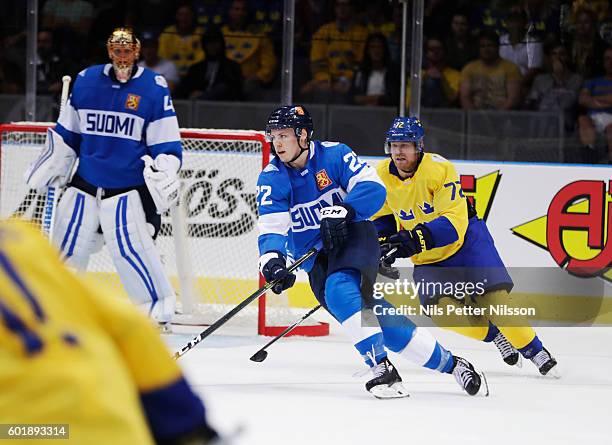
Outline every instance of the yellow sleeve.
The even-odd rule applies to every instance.
[[[474,66],[474,62],[470,63],[468,63],[462,70],[460,74],[460,82],[469,82],[475,68]]]
[[[509,61],[505,61],[505,66],[504,66],[508,81],[520,81],[522,80],[522,76],[519,69],[517,65]]]
[[[460,80],[461,76],[459,71],[450,68],[446,68],[443,73],[444,83],[444,91],[447,98],[451,103],[456,101],[458,97],[459,91]]]
[[[172,43],[171,43],[175,33],[171,28],[173,27],[165,28],[159,38],[159,45],[158,54],[160,58],[165,59],[172,60],[172,56],[171,51]]]
[[[84,286],[82,294],[87,298],[95,309],[101,326],[105,329],[120,351],[139,391],[144,392],[164,387],[175,382],[181,375],[181,371],[176,362],[171,356],[166,346],[161,339],[159,333],[148,318],[134,307],[131,302],[108,295],[102,295],[95,289]]]
[[[444,172],[443,176],[438,184],[433,197],[433,206],[437,211],[437,218],[426,224],[432,233],[435,242],[437,247],[449,244],[455,240],[448,242],[451,235],[449,232],[447,223],[439,218],[445,217],[454,228],[459,240],[463,241],[468,225],[468,218],[466,201],[461,188],[459,177],[453,164],[447,160],[443,160]]]
[[[313,78],[318,81],[331,79],[329,62],[328,57],[328,37],[327,26],[324,25],[313,35],[310,56],[311,71]]]
[[[274,77],[277,62],[272,43],[269,38],[262,36],[260,40],[260,66],[256,74],[262,83],[268,83],[272,81]]]

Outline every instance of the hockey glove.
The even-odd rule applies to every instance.
[[[335,206],[327,207],[321,209],[321,216],[320,231],[325,251],[331,252],[341,247],[348,241],[349,233],[349,223],[355,218],[355,210],[349,205],[344,203]]]
[[[279,281],[272,287],[272,291],[277,294],[281,294],[285,290],[291,288],[294,284],[296,280],[296,276],[291,273],[287,270],[285,257],[279,252],[273,250],[262,255],[259,260],[260,270],[266,281],[266,282]]]
[[[392,265],[397,258],[409,258],[424,251],[434,247],[432,235],[425,225],[420,224],[411,230],[401,230],[397,233],[389,236],[388,243],[381,247],[381,255],[386,258],[384,260],[385,265]],[[396,248],[395,252],[390,253],[393,248]]]
[[[145,167],[143,171],[145,182],[157,209],[158,214],[162,214],[178,202],[179,197],[180,181],[178,177],[178,171],[180,167],[180,160],[174,156],[165,154],[160,154],[153,160],[150,156],[146,155],[141,158],[145,163]]]
[[[44,150],[42,150],[39,157],[30,166],[25,174],[25,179],[29,187],[40,191],[49,186],[64,187],[69,181],[72,175],[73,168],[77,160],[77,156],[75,152],[70,146],[65,143],[63,139],[55,130],[51,128],[47,130],[47,136]]]

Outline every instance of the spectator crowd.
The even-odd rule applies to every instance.
[[[478,1],[456,0],[425,0],[424,34],[421,99],[423,107],[510,110],[551,110],[563,113],[567,134],[577,134],[585,149],[585,158],[595,161],[595,146],[600,139],[607,143],[612,161],[612,9],[607,0],[500,0]],[[205,100],[277,102],[280,97],[280,65],[283,43],[283,0],[40,0],[37,65],[38,94],[59,94],[61,73],[75,73],[87,65],[107,62],[105,40],[114,26],[125,25],[133,27],[143,44],[139,63],[165,76],[176,98]],[[294,63],[294,99],[305,102],[381,106],[399,105],[402,16],[402,5],[396,0],[296,0]],[[26,14],[24,0],[3,0],[4,15],[0,18],[0,94],[23,94],[25,81]],[[405,99],[410,103],[409,75]],[[409,64],[411,41],[406,49]]]

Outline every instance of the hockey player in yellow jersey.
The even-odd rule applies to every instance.
[[[215,431],[208,426],[203,404],[189,387],[151,322],[126,300],[104,295],[86,285],[62,264],[57,253],[35,229],[22,221],[0,221],[0,418],[4,424],[68,424],[69,439],[66,443],[94,445],[205,444],[217,439]],[[17,443],[39,443],[41,437],[33,437]]]
[[[422,283],[419,293],[422,307],[444,308],[440,311],[430,310],[431,318],[440,326],[481,341],[494,342],[506,363],[520,366],[520,354],[534,363],[542,375],[556,375],[556,361],[544,347],[526,318],[497,315],[485,309],[495,305],[515,306],[512,295],[513,283],[495,247],[494,242],[483,220],[479,219],[470,203],[463,194],[458,175],[452,163],[437,154],[424,152],[424,129],[419,119],[400,117],[394,120],[387,134],[385,148],[390,158],[378,164],[377,170],[387,189],[387,197],[384,205],[372,218],[384,243],[381,248],[383,254],[389,251],[385,266],[392,265],[396,258],[410,258],[414,266],[414,283]],[[469,295],[448,295],[438,289],[437,283],[454,286],[450,289],[468,286],[474,291]],[[469,309],[458,315],[447,306],[463,305]]]

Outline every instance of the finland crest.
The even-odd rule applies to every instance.
[[[321,191],[331,185],[332,183],[325,169],[323,169],[318,172],[317,172],[315,176],[318,189]]]
[[[128,109],[136,111],[138,109],[141,98],[140,96],[133,94],[129,93],[127,97],[125,104],[125,108]]]

